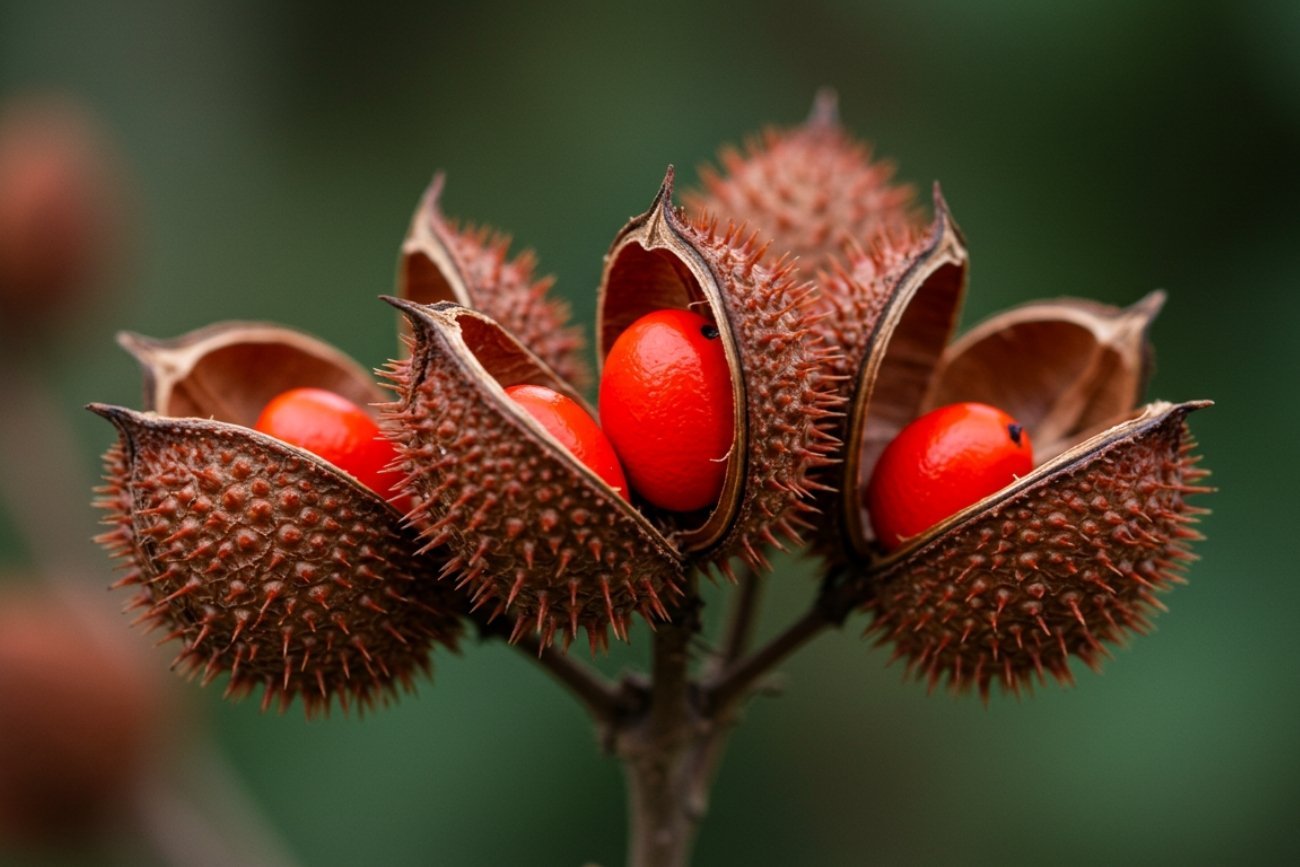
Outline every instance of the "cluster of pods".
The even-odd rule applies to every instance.
[[[364,368],[317,339],[277,326],[227,322],[165,342],[127,334],[121,340],[145,370],[145,410],[92,406],[119,429],[101,499],[111,526],[102,541],[124,560],[142,616],[182,642],[182,666],[209,679],[226,672],[234,695],[262,686],[264,704],[301,695],[308,709],[384,699],[428,665],[432,644],[454,645],[466,618],[499,619],[546,645],[587,634],[593,649],[628,635],[633,618],[669,620],[693,570],[765,569],[768,549],[806,545],[869,614],[872,629],[924,677],[960,688],[1021,688],[1051,675],[1068,680],[1071,656],[1095,666],[1108,643],[1145,628],[1157,593],[1179,580],[1198,511],[1185,498],[1203,489],[1184,418],[1205,403],[1139,405],[1151,364],[1146,331],[1163,298],[1156,293],[1125,309],[1065,298],[1025,304],[952,338],[967,279],[967,245],[936,187],[931,217],[839,123],[832,99],[823,97],[804,125],[768,132],[743,151],[729,150],[678,208],[671,168],[647,211],[620,230],[605,256],[595,328],[596,356],[603,361],[631,326],[656,311],[691,311],[707,323],[725,361],[731,427],[716,493],[703,508],[669,509],[609,481],[573,454],[517,397],[521,386],[545,388],[595,415],[580,390],[591,381],[578,332],[527,254],[511,258],[503,238],[444,218],[437,178],[420,202],[402,247],[396,296],[407,352],[382,371],[395,395],[387,397]],[[999,406],[1034,434],[1034,463],[996,490],[920,531],[882,545],[867,507],[867,489],[882,451],[913,421],[933,409],[964,401]],[[329,390],[361,407],[380,407],[374,420],[393,453],[390,491],[380,492],[314,452],[252,428],[273,397],[301,387]]]

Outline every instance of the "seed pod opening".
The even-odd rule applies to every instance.
[[[954,515],[875,566],[874,633],[895,646],[895,657],[907,658],[909,673],[927,678],[932,686],[945,678],[958,692],[973,686],[986,696],[994,680],[1011,692],[1031,686],[1048,674],[1069,683],[1071,655],[1096,668],[1108,653],[1103,642],[1122,642],[1128,632],[1146,632],[1151,612],[1164,607],[1154,594],[1182,581],[1180,571],[1192,557],[1187,543],[1201,537],[1189,527],[1203,511],[1187,503],[1187,496],[1209,490],[1198,484],[1207,473],[1198,467],[1184,417],[1209,403],[1153,404],[1104,433],[1079,444],[994,495]]]
[[[446,178],[439,172],[428,187],[413,216],[401,250],[397,283],[399,297],[422,304],[450,302],[483,312],[500,323],[568,381],[582,387],[591,378],[582,354],[584,343],[580,329],[570,324],[570,308],[563,300],[547,295],[554,282],[552,277],[535,278],[536,257],[528,251],[509,259],[510,238],[485,228],[455,226],[442,213],[440,201]]]
[[[334,392],[365,408],[385,397],[369,373],[347,355],[313,337],[285,327],[264,323],[224,322],[200,329],[166,341],[123,331],[118,336],[119,343],[139,361],[144,381],[144,408],[164,416],[180,418],[210,418],[251,428],[270,398],[295,387],[311,386]]]
[[[90,408],[116,425],[122,439],[106,456],[106,482],[99,503],[112,529],[97,540],[123,561],[128,573],[116,586],[140,587],[131,609],[143,609],[138,621],[169,630],[163,640],[179,639],[183,646],[174,664],[207,683],[222,672],[230,675],[226,694],[239,699],[261,684],[263,709],[278,699],[282,710],[299,694],[309,715],[327,709],[336,697],[345,711],[354,699],[363,709],[395,696],[398,685],[411,690],[415,673],[429,671],[429,651],[435,642],[454,647],[459,630],[458,607],[447,587],[436,581],[436,559],[420,557],[394,511],[355,480],[301,450],[242,427],[214,420],[171,418],[93,403]]]
[[[918,415],[939,361],[955,327],[966,285],[968,257],[963,238],[936,188],[934,223],[922,249],[906,260],[888,286],[888,292],[868,341],[850,404],[840,500],[844,537],[858,556],[868,556],[873,534],[861,503],[860,491],[865,489],[879,455],[894,436]]]
[[[664,604],[679,592],[682,580],[680,554],[650,521],[565,448],[540,423],[506,394],[505,387],[521,384],[544,385],[586,406],[579,395],[540,359],[488,316],[453,304],[422,305],[389,298],[407,316],[414,335],[411,359],[392,363],[388,372],[399,395],[389,412],[407,488],[423,503],[411,516],[428,547],[447,546],[455,555],[443,569],[494,615],[513,615],[515,638],[534,628],[547,645],[559,632],[567,644],[584,628],[594,648],[605,643],[608,628],[624,639],[634,612],[651,621],[668,616]]]
[[[342,396],[378,420],[377,406],[386,396],[369,372],[339,350],[309,335],[277,325],[261,323],[229,322],[215,324],[166,341],[127,332],[118,334],[119,343],[139,361],[144,379],[144,409],[169,417],[210,419],[252,428],[269,401],[288,390],[305,387],[319,388]],[[352,478],[346,471],[303,449],[308,458]],[[368,493],[387,503],[390,497],[363,485]]]
[[[334,348],[299,332],[265,324],[223,323],[166,341],[125,334],[120,340],[142,364],[147,413],[100,405],[90,407],[118,427],[121,441],[105,455],[106,481],[100,502],[111,529],[97,540],[123,561],[127,574],[116,586],[140,585],[133,607],[145,610],[140,619],[184,643],[176,665],[207,680],[229,673],[227,694],[239,698],[261,683],[264,708],[277,699],[282,708],[301,693],[308,714],[327,709],[335,697],[345,708],[354,700],[364,708],[386,700],[427,666],[432,644],[455,645],[462,601],[436,579],[441,555],[416,556],[417,543],[387,499],[317,455],[250,429],[268,399],[288,389],[305,385],[328,389],[366,407],[383,395],[367,372]]]
[[[1091,435],[1117,423],[1141,401],[1152,366],[1153,351],[1146,334],[1164,302],[1164,292],[1155,291],[1126,309],[1084,300],[1066,298],[1032,302],[995,315],[961,336],[945,351],[922,409],[926,410],[961,400],[974,400],[998,406],[1016,418],[1033,435],[1039,464]]]
[[[723,488],[716,504],[702,513],[678,514],[653,512],[656,520],[696,563],[715,562],[725,570],[727,558],[737,554],[754,566],[765,565],[764,546],[779,543],[778,534],[797,540],[809,506],[812,470],[829,463],[837,442],[824,430],[840,406],[826,371],[832,353],[815,333],[810,286],[797,282],[789,262],[763,262],[764,250],[753,236],[734,226],[721,230],[714,224],[686,222],[672,204],[673,173],[671,167],[648,212],[631,220],[617,236],[608,252],[597,303],[598,356],[603,360],[620,334],[643,314],[664,308],[690,309],[716,324],[730,371],[735,426]]]

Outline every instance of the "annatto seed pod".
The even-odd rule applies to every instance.
[[[811,298],[816,314],[809,326],[834,353],[827,361],[826,378],[846,403],[852,399],[869,343],[888,302],[901,296],[895,289],[906,280],[906,298],[917,292],[952,296],[929,308],[954,317],[966,279],[966,248],[936,184],[934,191],[934,219],[927,229],[910,186],[892,184],[893,165],[871,160],[868,146],[849,135],[840,124],[834,91],[819,92],[808,121],[794,129],[765,131],[761,143],[751,144],[745,153],[725,149],[721,160],[726,174],[704,171],[705,190],[685,197],[695,212],[753,227],[770,243],[770,255],[783,256],[818,288]],[[835,489],[818,495],[815,508],[834,517],[838,512],[838,491],[844,487],[841,465],[813,474],[818,485]],[[844,533],[836,520],[818,522],[814,546],[835,556]],[[936,323],[934,346],[924,347],[926,368],[942,349],[955,320]],[[841,442],[847,437],[847,416],[831,423],[826,430]]]
[[[813,286],[798,279],[789,260],[764,261],[766,248],[750,233],[732,224],[722,231],[714,222],[689,222],[672,206],[672,168],[648,212],[631,220],[614,241],[607,256],[597,307],[597,351],[602,359],[623,330],[645,314],[663,308],[691,309],[716,323],[730,369],[736,423],[723,490],[717,504],[702,515],[659,514],[656,519],[694,565],[714,564],[729,573],[728,559],[737,555],[754,568],[765,567],[764,546],[781,546],[779,535],[801,545],[800,528],[807,528],[816,471],[832,463],[839,441],[827,431],[838,417],[842,403],[834,381],[835,350],[826,346],[818,334]]]
[[[807,280],[839,259],[846,243],[859,243],[884,231],[905,230],[918,222],[912,187],[891,183],[895,169],[889,162],[872,161],[869,147],[849,135],[840,124],[836,94],[827,88],[818,93],[806,123],[790,129],[767,129],[742,151],[728,146],[720,153],[721,172],[707,167],[700,171],[704,190],[686,193],[685,202],[697,219],[707,214],[719,219],[747,225],[764,241],[771,241],[773,253],[793,257]]]
[[[47,326],[74,309],[74,304],[102,282],[111,265],[122,224],[120,194],[110,148],[94,122],[79,106],[57,99],[29,97],[0,107],[0,338],[8,343],[25,339],[33,327]]]
[[[529,251],[508,259],[509,238],[487,228],[457,227],[445,218],[439,205],[445,177],[439,173],[430,184],[415,212],[401,248],[397,291],[401,298],[425,304],[451,302],[486,313],[513,334],[570,383],[582,387],[589,381],[590,373],[582,357],[583,340],[579,329],[569,324],[570,310],[564,301],[547,295],[554,278],[534,279],[535,256]]]
[[[1068,682],[1071,655],[1095,668],[1107,642],[1122,641],[1127,631],[1144,631],[1151,608],[1163,607],[1153,594],[1178,582],[1198,510],[1185,497],[1204,490],[1185,423],[1186,414],[1209,403],[1155,404],[1136,410],[1151,363],[1145,332],[1163,297],[1156,293],[1128,310],[1066,299],[1034,303],[995,317],[943,352],[959,298],[958,280],[942,275],[961,261],[958,235],[916,256],[892,290],[872,333],[851,404],[840,519],[852,571],[872,592],[873,630],[933,684],[945,678],[958,690],[974,686],[986,695],[994,679],[1013,692],[1051,675]],[[1029,474],[914,537],[888,556],[876,545],[861,496],[883,447],[911,420],[938,405],[967,399],[992,403],[1019,420],[1034,438],[1037,467]]]
[[[0,591],[0,755],[0,839],[34,844],[67,842],[68,837],[93,833],[126,799],[157,744],[166,717],[158,686],[129,651],[114,641],[116,634],[100,636],[73,607],[48,592],[10,588]]]
[[[701,513],[679,515],[628,502],[571,456],[505,394],[505,387],[526,383],[548,386],[581,402],[578,393],[491,317],[449,304],[420,305],[394,300],[409,318],[415,338],[411,360],[393,363],[390,374],[400,394],[389,415],[413,494],[425,505],[411,516],[431,546],[446,546],[458,555],[448,567],[491,614],[513,616],[516,636],[535,628],[548,643],[558,631],[568,642],[584,627],[595,647],[603,642],[607,626],[625,638],[631,614],[664,619],[688,568],[713,563],[728,571],[727,558],[737,554],[757,566],[763,563],[762,548],[782,534],[795,538],[808,505],[811,470],[828,462],[835,443],[822,429],[838,407],[824,373],[828,353],[812,332],[807,287],[796,283],[785,266],[762,264],[762,250],[750,238],[684,222],[671,203],[671,170],[648,212],[627,224],[608,253],[598,304],[598,333],[602,355],[623,329],[646,312],[666,308],[691,309],[716,323],[731,370],[737,430],[719,503]]]
[[[391,363],[388,373],[400,397],[387,414],[410,492],[421,504],[411,515],[429,549],[445,547],[457,555],[444,568],[493,617],[505,614],[514,617],[514,639],[535,628],[547,645],[558,631],[568,643],[582,627],[594,648],[606,644],[608,628],[625,639],[632,612],[660,619],[683,585],[679,550],[647,518],[553,438],[505,389],[516,384],[542,385],[565,395],[589,410],[580,394],[490,317],[447,302],[425,305],[391,299],[406,314],[414,334],[411,358]]]
[[[454,647],[459,630],[458,601],[448,587],[436,581],[440,558],[415,553],[418,546],[398,511],[347,473],[306,451],[249,429],[267,400],[290,387],[309,386],[332,390],[363,406],[381,400],[382,394],[364,370],[338,351],[304,334],[271,325],[229,322],[163,342],[126,334],[122,341],[144,367],[146,412],[96,404],[89,407],[116,425],[122,438],[105,456],[107,475],[100,503],[113,529],[98,540],[123,561],[128,573],[116,586],[139,585],[133,608],[144,609],[140,619],[183,643],[176,663],[191,675],[201,672],[205,683],[221,673],[229,674],[228,694],[239,698],[261,684],[263,709],[278,697],[282,709],[299,694],[308,713],[327,709],[336,697],[345,710],[354,699],[363,709],[394,696],[398,685],[411,689],[413,674],[429,669],[429,652],[435,642]]]

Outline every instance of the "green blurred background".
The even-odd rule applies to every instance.
[[[222,318],[272,319],[310,330],[376,366],[393,352],[393,314],[374,297],[391,289],[397,247],[416,199],[435,168],[448,171],[447,212],[504,228],[538,253],[583,322],[589,322],[604,249],[624,220],[648,204],[668,162],[685,174],[765,123],[797,123],[820,84],[837,87],[846,124],[899,162],[902,177],[924,188],[937,177],[970,242],[974,267],[965,321],[1031,298],[1073,293],[1123,305],[1160,286],[1171,296],[1154,330],[1159,362],[1152,397],[1218,401],[1192,421],[1218,486],[1202,555],[1157,628],[1070,691],[1049,687],[1022,701],[928,696],[857,636],[862,623],[820,640],[788,665],[785,695],[754,702],[732,743],[698,849],[699,865],[1283,863],[1300,859],[1300,646],[1294,638],[1300,594],[1286,549],[1295,539],[1296,324],[1300,322],[1294,168],[1300,137],[1300,5],[1287,0],[1180,3],[879,2],[403,5],[343,15],[314,4],[132,2],[97,4],[7,0],[0,6],[0,97],[47,89],[77,97],[109,127],[133,180],[133,264],[119,295],[95,304],[39,364],[74,421],[82,452],[66,457],[89,476],[112,432],[78,407],[89,401],[138,402],[137,368],[112,342],[121,327],[164,337]],[[436,683],[365,720],[260,715],[255,704],[224,705],[217,690],[183,690],[245,783],[256,805],[305,864],[621,864],[625,801],[617,763],[600,755],[579,707],[515,653],[495,644],[437,660]],[[769,632],[796,614],[812,593],[801,563],[781,562],[763,623]],[[0,515],[0,570],[21,570],[28,555],[11,521]],[[85,502],[67,503],[68,545],[90,537],[96,520]],[[644,628],[601,664],[612,673],[641,661],[647,641]]]

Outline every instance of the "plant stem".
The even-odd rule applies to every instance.
[[[652,678],[646,712],[620,731],[616,742],[617,753],[623,761],[629,796],[629,838],[628,861],[629,867],[684,867],[688,862],[701,816],[691,811],[685,794],[689,784],[690,752],[702,724],[689,673],[690,643],[699,628],[699,601],[693,576],[683,602],[673,613],[670,623],[659,626],[653,638]]]
[[[851,611],[869,598],[870,586],[864,583],[844,582],[844,569],[832,569],[824,578],[818,598],[809,610],[752,655],[737,661],[704,685],[703,704],[706,713],[715,716],[725,714],[733,704],[740,702],[760,677],[780,664],[827,628],[840,625]]]
[[[760,678],[825,630],[837,626],[870,596],[870,585],[846,580],[844,570],[833,570],[825,576],[817,599],[807,611],[760,649],[745,657],[757,620],[763,580],[751,571],[741,577],[718,648],[699,680],[691,678],[690,651],[700,626],[697,578],[691,575],[682,601],[653,635],[650,679],[630,674],[617,687],[585,664],[541,643],[536,636],[525,636],[515,643],[581,701],[598,725],[604,747],[622,760],[629,801],[629,833],[628,864],[632,867],[686,867],[709,802],[709,795],[728,738],[739,717],[740,709]],[[476,616],[475,621],[484,637],[510,638],[509,628]]]
[[[715,679],[739,658],[748,648],[756,628],[763,587],[763,578],[750,566],[739,578],[736,593],[732,601],[720,646],[707,667],[704,679],[706,683]],[[714,714],[709,723],[707,733],[700,738],[692,751],[689,787],[686,794],[690,811],[701,818],[707,814],[710,804],[710,793],[726,749],[727,741],[740,716],[738,702],[722,712]]]

